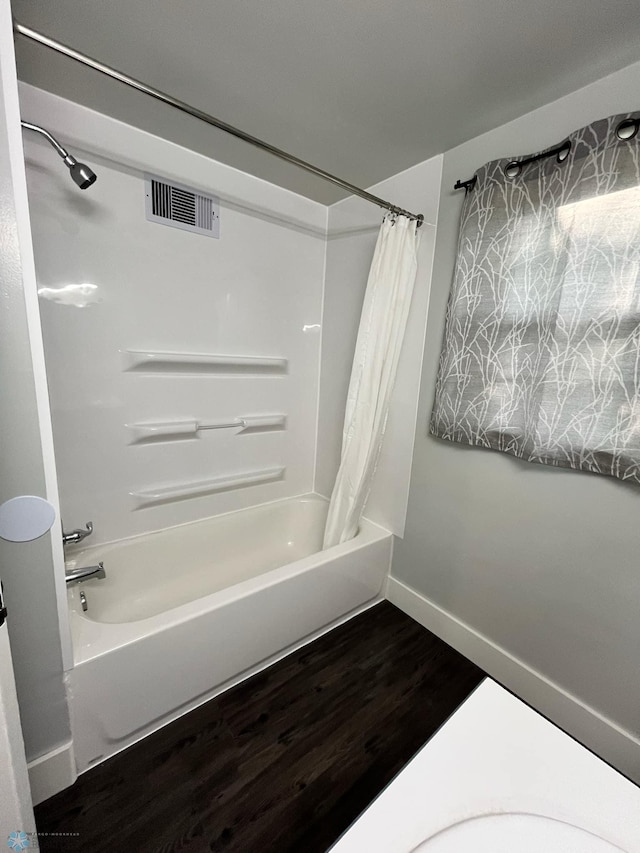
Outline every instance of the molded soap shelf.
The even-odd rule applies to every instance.
[[[284,479],[286,468],[283,466],[214,478],[206,481],[178,484],[131,492],[130,496],[134,499],[137,509],[170,502],[209,495],[215,493]]]
[[[286,429],[287,415],[279,414],[267,415],[245,416],[234,419],[207,423],[191,420],[156,423],[137,423],[125,425],[131,432],[131,444],[145,444],[194,439],[198,439],[200,431],[209,431],[229,429],[236,430],[236,435],[281,431]]]
[[[287,358],[254,356],[242,356],[135,350],[121,351],[125,371],[152,373],[209,374],[220,375],[279,375],[286,374],[288,370],[288,362]]]

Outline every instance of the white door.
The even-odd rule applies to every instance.
[[[37,846],[31,840],[35,827],[17,700],[7,626],[5,620],[0,629],[0,848],[19,850]]]
[[[35,831],[35,827],[22,732],[19,714],[11,653],[4,602],[0,600],[0,849],[26,849],[36,846],[27,835]],[[0,9],[2,49],[0,53],[0,174],[0,249],[5,260],[9,254],[9,243],[15,239],[11,191],[9,179],[6,100],[6,88],[15,86],[13,79],[16,73],[11,67],[13,52],[5,24],[11,21],[7,0],[1,0]],[[0,436],[0,467],[7,454],[15,453],[17,448],[11,446],[12,439]],[[0,283],[3,296],[10,273],[4,263],[0,267],[2,278]],[[3,387],[4,405],[14,389]],[[0,468],[0,478],[5,473]]]
[[[24,491],[32,491],[27,474],[36,462],[42,465],[42,448],[37,431],[20,416],[22,399],[25,394],[33,394],[34,380],[30,360],[24,359],[20,362],[17,343],[22,343],[23,350],[29,350],[29,343],[15,318],[25,312],[21,261],[14,193],[14,164],[22,158],[17,87],[12,38],[10,0],[0,0],[0,307],[2,314],[0,409],[4,414],[0,436],[0,503],[18,496]],[[7,624],[12,619],[11,612],[5,617],[3,601],[0,605],[0,850],[22,850],[36,848],[35,825]],[[24,562],[27,545],[9,545],[0,539],[0,577]],[[22,438],[23,433],[29,436],[28,441]]]

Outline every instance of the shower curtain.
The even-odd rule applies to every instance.
[[[418,238],[416,221],[401,216],[386,216],[382,224],[374,252],[363,305],[346,405],[341,461],[331,498],[324,540],[324,549],[355,537],[371,487],[384,434],[390,399],[394,383],[416,275]]]

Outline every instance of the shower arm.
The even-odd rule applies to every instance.
[[[45,129],[39,126],[21,119],[21,126],[26,129],[36,132],[44,136],[47,140],[54,148],[61,157],[65,160],[71,156],[68,153],[52,135],[52,134]]]
[[[69,170],[72,179],[80,189],[86,189],[96,181],[96,175],[90,167],[83,163],[79,163],[55,138],[51,133],[44,128],[40,126],[21,119],[21,125],[23,129],[33,131],[43,136],[57,152]]]

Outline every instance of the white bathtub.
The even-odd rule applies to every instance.
[[[377,599],[390,566],[392,534],[365,519],[355,540],[320,552],[327,502],[313,494],[241,511],[102,546],[83,549],[66,563],[69,568],[104,562],[107,578],[74,584],[68,589],[75,665],[69,677],[75,757],[79,773],[271,663]],[[79,591],[84,591],[89,609],[82,611]]]

